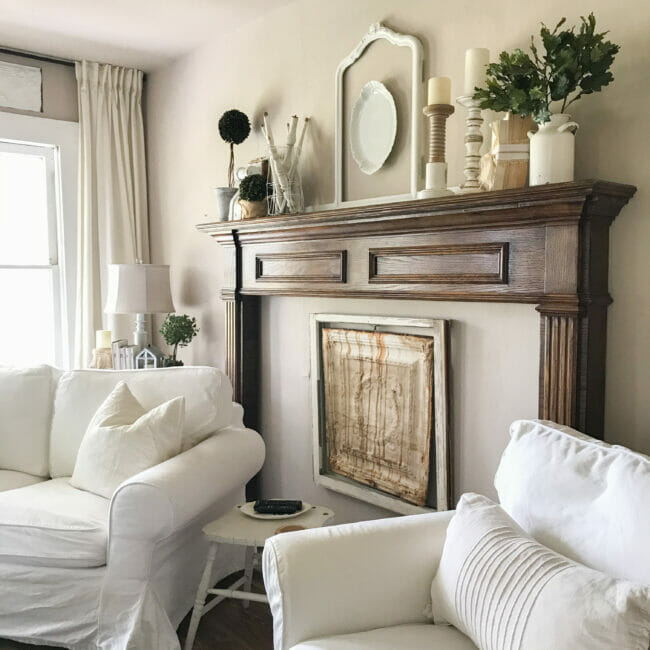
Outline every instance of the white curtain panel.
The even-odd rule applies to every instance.
[[[144,74],[138,70],[84,61],[75,64],[78,87],[80,136],[79,165],[78,277],[75,346],[75,367],[85,367],[89,363],[97,329],[111,329],[114,338],[130,338],[135,316],[103,314],[109,263],[149,262],[149,251],[144,134],[141,100]]]

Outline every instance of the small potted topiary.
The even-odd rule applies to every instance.
[[[253,174],[245,177],[241,182],[239,190],[240,194],[240,198],[239,203],[241,207],[242,219],[249,219],[259,217],[267,216],[267,204],[266,200],[267,194],[267,182],[263,175],[259,174]]]
[[[218,221],[224,221],[228,220],[230,203],[237,190],[235,186],[234,167],[234,145],[240,144],[247,138],[250,133],[251,128],[249,119],[245,113],[236,109],[232,109],[225,112],[221,117],[218,124],[219,133],[221,137],[230,147],[230,154],[228,172],[228,187],[215,187],[215,192],[217,196],[217,205]]]
[[[169,314],[163,323],[159,331],[168,345],[173,347],[172,354],[166,358],[164,363],[165,367],[180,366],[184,365],[182,360],[177,359],[177,355],[178,347],[186,347],[198,333],[199,329],[196,324],[196,318],[185,315]]]

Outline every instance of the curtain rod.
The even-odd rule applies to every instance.
[[[56,57],[17,49],[0,46],[0,56],[3,54],[31,59],[39,61],[48,62],[70,67],[75,67],[75,60]],[[143,71],[143,83],[147,83],[148,74]]]
[[[22,50],[0,46],[0,54],[4,54],[22,57],[40,61],[54,63],[71,67],[74,67],[76,61],[69,59],[56,57]]]

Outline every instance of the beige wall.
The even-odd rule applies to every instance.
[[[43,110],[39,113],[28,111],[23,111],[0,107],[0,111],[33,115],[60,120],[78,121],[77,88],[74,67],[56,63],[40,61],[30,58],[0,53],[0,61],[25,65],[42,68],[42,76]]]
[[[307,200],[318,204],[333,200],[334,71],[373,21],[381,20],[398,30],[417,34],[424,44],[428,73],[452,76],[452,97],[461,93],[465,48],[490,47],[494,57],[501,50],[525,45],[541,19],[549,24],[566,14],[571,23],[593,9],[599,22],[622,47],[614,71],[616,82],[602,93],[580,100],[572,114],[581,126],[577,140],[576,177],[594,177],[636,184],[640,190],[613,226],[611,238],[611,289],[615,302],[610,310],[606,412],[607,439],[650,453],[650,287],[650,223],[649,170],[650,131],[647,117],[650,89],[647,62],[649,58],[650,6],[642,2],[611,3],[605,0],[572,3],[549,0],[543,4],[498,0],[487,5],[470,0],[436,4],[428,0],[299,0],[236,32],[216,31],[214,42],[149,77],[147,111],[152,253],[154,261],[171,263],[176,309],[196,316],[202,329],[198,339],[182,355],[187,362],[223,365],[223,310],[218,297],[222,265],[219,246],[193,228],[195,224],[216,218],[212,188],[226,180],[227,149],[217,136],[217,120],[222,111],[236,106],[248,113],[257,125],[263,110],[269,110],[278,131],[289,114],[312,115],[314,127],[305,148],[303,168]],[[536,391],[538,320],[532,306],[370,301],[343,302],[311,299],[276,298],[263,300],[263,391],[262,430],[268,443],[268,460],[263,472],[263,488],[267,496],[297,496],[333,505],[341,520],[377,516],[379,511],[317,488],[311,482],[308,313],[331,310],[361,313],[439,316],[453,319],[453,408],[457,471],[456,492],[474,490],[492,493],[491,481],[511,419],[536,415]],[[463,113],[460,108],[449,121],[448,150],[450,183],[461,182]],[[239,163],[257,156],[265,149],[258,128],[236,152]],[[381,65],[381,56],[370,77],[399,86],[396,69]],[[399,183],[406,175],[402,161],[394,160],[390,172]],[[350,188],[364,196],[369,187]]]

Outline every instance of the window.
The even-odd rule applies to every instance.
[[[70,366],[73,315],[69,307],[74,307],[76,250],[76,172],[77,124],[27,116],[0,113],[0,365],[30,366],[45,363],[65,368]]]
[[[10,365],[31,365],[41,363],[62,364],[62,299],[60,267],[58,261],[58,229],[59,213],[56,187],[58,178],[54,147],[0,142],[0,293],[3,315],[0,319],[0,362]]]

